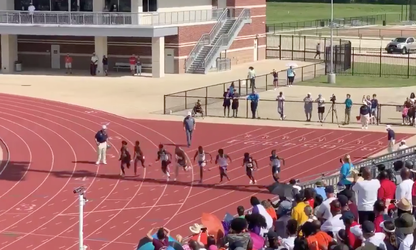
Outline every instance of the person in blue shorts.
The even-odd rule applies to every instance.
[[[194,162],[195,162],[197,157],[198,159],[198,165],[200,168],[200,183],[202,183],[203,178],[203,174],[204,168],[206,165],[207,161],[206,157],[208,154],[210,158],[210,162],[212,162],[212,156],[210,153],[206,153],[203,148],[202,146],[199,146],[197,151],[195,153],[194,158]],[[210,170],[208,167],[208,171]]]
[[[272,150],[271,153],[270,160],[270,164],[272,168],[272,173],[273,179],[277,182],[278,182],[279,176],[279,174],[281,170],[281,163],[282,161],[284,166],[285,165],[285,161],[283,158],[279,158],[276,153],[276,150]]]
[[[256,160],[251,157],[249,153],[244,153],[243,162],[243,167],[247,168],[246,169],[246,174],[247,176],[250,180],[250,184],[254,184],[257,183],[257,182],[254,177],[254,172],[255,168],[258,169],[258,164]]]

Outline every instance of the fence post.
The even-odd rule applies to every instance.
[[[314,64],[314,78],[318,77],[317,76],[316,71],[316,65],[318,64]]]
[[[382,105],[381,104],[377,105],[380,107],[378,107],[377,116],[377,120],[376,118],[377,125],[380,125],[381,109]]]
[[[381,113],[382,107],[381,109],[382,105],[383,104],[379,104],[380,108],[378,112],[379,125],[380,123],[381,125],[381,117],[382,111]]]
[[[304,39],[304,45],[303,49],[304,53],[304,61],[306,61],[306,41],[307,37],[305,35],[303,41]]]
[[[291,56],[291,60],[293,60],[294,56],[294,50],[293,52],[294,48],[294,35],[292,35],[292,41]]]
[[[282,59],[282,35],[279,35],[279,59]]]
[[[354,61],[355,53],[355,49],[353,46],[352,51],[352,56],[351,69],[351,73],[353,77],[354,74]]]
[[[383,76],[382,75],[382,48],[380,48],[379,59],[379,70],[380,72],[379,77]]]
[[[206,89],[205,98],[205,116],[208,116],[208,87],[204,88]]]
[[[408,66],[407,73],[407,77],[410,78],[410,53],[408,53],[408,58],[407,62],[408,60],[407,65]]]
[[[164,104],[163,113],[166,114],[167,113],[166,110],[167,112],[166,107],[166,103],[167,95],[164,95]]]
[[[241,97],[241,79],[238,80],[239,84],[239,91],[238,92]]]
[[[186,111],[187,107],[187,99],[188,91],[185,91],[185,102],[184,100],[185,108],[184,108]]]
[[[248,116],[249,114],[248,108],[249,104],[248,105],[249,102],[247,98],[246,101],[246,118],[250,117]]]
[[[268,75],[270,74],[266,74],[265,76],[266,80],[265,79],[266,85],[266,92],[268,89]]]
[[[305,81],[304,80],[304,67],[302,67],[301,70],[301,82]]]

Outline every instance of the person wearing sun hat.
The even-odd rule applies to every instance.
[[[191,232],[192,233],[191,240],[195,240],[197,242],[201,245],[206,245],[208,236],[206,229],[207,229],[204,225],[195,223],[189,227],[189,229]]]
[[[394,223],[398,231],[400,231],[403,235],[402,242],[400,243],[399,250],[409,250],[411,249],[414,242],[414,238],[413,234],[415,229],[415,225],[414,218],[411,214],[405,213],[406,214],[402,214],[399,218],[395,219]]]

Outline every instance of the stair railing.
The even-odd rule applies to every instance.
[[[199,53],[205,45],[209,45],[213,40],[216,36],[220,30],[224,22],[228,17],[228,10],[226,7],[224,10],[218,18],[216,23],[211,30],[210,33],[206,33],[201,36],[197,43],[191,51],[186,60],[185,66],[185,70],[187,71],[197,57]]]
[[[211,61],[213,60],[216,55],[216,53],[221,47],[226,46],[228,45],[231,39],[236,32],[238,32],[237,30],[243,23],[246,19],[250,19],[250,9],[243,9],[236,20],[233,25],[230,29],[227,34],[222,34],[220,37],[212,47],[211,49],[204,60],[201,65],[202,67],[206,68]]]

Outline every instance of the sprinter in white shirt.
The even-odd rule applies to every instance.
[[[413,180],[410,179],[411,174],[409,169],[405,167],[403,167],[400,171],[400,176],[402,180],[402,182],[398,185],[397,186],[395,195],[395,199],[398,200],[405,198],[410,201],[411,205],[412,203],[412,194]]]
[[[359,216],[359,222],[361,223],[368,220],[373,222],[375,218],[375,214],[373,210],[374,203],[377,201],[378,190],[380,187],[380,183],[378,179],[372,179],[371,168],[367,166],[362,172],[363,180],[354,184],[352,188],[356,195],[357,205]]]

